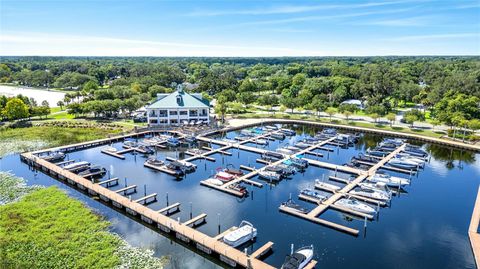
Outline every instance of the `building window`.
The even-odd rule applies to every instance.
[[[150,122],[150,124],[157,124],[158,123],[157,119],[151,119]]]
[[[166,110],[160,110],[159,113],[159,117],[167,117],[168,115],[168,111]]]
[[[199,115],[198,114],[197,110],[189,110],[189,116],[195,117]]]
[[[202,109],[201,115],[199,116],[207,116],[207,110],[206,109]]]
[[[162,119],[158,122],[161,124],[168,124],[168,120],[166,119]]]
[[[172,119],[171,121],[170,119],[170,124],[177,124],[178,122],[178,120],[176,119]]]
[[[180,111],[180,115],[188,115],[188,111]]]
[[[150,117],[156,117],[156,115],[155,110],[151,110],[149,114]]]
[[[172,116],[173,115],[177,115],[177,111],[172,110],[168,112],[170,113],[169,114]]]

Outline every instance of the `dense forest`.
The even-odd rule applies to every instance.
[[[57,88],[72,91],[67,96],[65,102],[73,113],[89,113],[97,115],[115,115],[119,111],[131,112],[154,99],[157,93],[171,92],[175,84],[189,82],[192,90],[217,99],[220,112],[224,112],[230,106],[253,103],[269,107],[279,105],[287,109],[300,108],[324,112],[328,107],[338,107],[344,100],[359,99],[366,105],[366,113],[383,116],[399,106],[410,104],[423,104],[431,113],[432,118],[449,125],[458,125],[465,121],[480,118],[480,57],[369,57],[277,58],[171,58],[71,57],[3,57],[0,64],[0,82],[27,86]],[[0,108],[6,107],[7,100],[0,98]]]

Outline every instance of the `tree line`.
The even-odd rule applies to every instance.
[[[440,122],[453,126],[466,121],[480,118],[480,57],[344,57],[304,58],[160,58],[144,57],[140,58],[90,57],[4,57],[0,66],[0,81],[29,86],[60,88],[73,91],[64,101],[72,112],[114,116],[120,110],[128,114],[133,110],[152,101],[158,93],[173,91],[172,84],[189,82],[192,90],[217,99],[218,111],[241,110],[241,105],[258,104],[266,107],[279,106],[291,111],[296,108],[329,112],[329,107],[335,107],[347,114],[355,113],[355,108],[341,105],[343,101],[356,98],[365,104],[365,112],[376,117],[385,117],[398,107],[414,103],[424,105],[431,113],[431,117]],[[411,111],[408,120],[421,120],[422,115]]]

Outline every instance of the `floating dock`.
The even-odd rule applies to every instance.
[[[21,155],[22,160],[33,166],[37,167],[61,180],[68,180],[88,191],[90,195],[100,196],[103,201],[108,202],[119,209],[123,209],[128,213],[135,216],[139,216],[141,220],[156,226],[163,232],[174,234],[178,239],[183,241],[187,244],[193,244],[199,249],[208,254],[214,254],[219,255],[220,260],[233,267],[237,266],[245,268],[260,269],[274,269],[274,267],[258,259],[224,243],[217,238],[209,236],[189,226],[207,216],[201,215],[195,218],[184,223],[180,223],[157,211],[149,208],[120,194],[123,190],[112,191],[97,183],[93,183],[87,179],[65,170],[58,166],[35,156],[30,153],[25,153]],[[126,188],[134,188],[130,186]]]

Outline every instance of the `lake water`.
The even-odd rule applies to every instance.
[[[368,222],[366,234],[363,230],[364,222],[330,209],[319,217],[361,230],[359,236],[355,237],[279,212],[278,206],[292,195],[301,205],[309,209],[315,206],[295,198],[301,189],[312,186],[315,179],[334,175],[332,171],[311,166],[303,173],[297,173],[291,179],[282,181],[277,185],[265,184],[263,188],[248,187],[253,194],[242,199],[199,185],[199,181],[206,179],[219,167],[231,164],[237,167],[241,164],[262,167],[256,161],[258,154],[235,149],[231,149],[232,156],[212,155],[217,161],[194,160],[198,167],[197,171],[180,180],[144,167],[145,156],[128,154],[124,161],[101,153],[99,147],[67,154],[69,159],[86,160],[108,168],[111,177],[120,177],[120,185],[111,189],[122,188],[126,177],[128,185],[135,184],[139,186],[138,193],[131,195],[133,199],[143,197],[143,186],[146,185],[147,193],[158,192],[158,201],[147,206],[158,210],[166,205],[166,194],[170,203],[180,202],[182,211],[172,216],[185,221],[189,218],[191,202],[194,216],[204,212],[208,214],[207,223],[197,229],[212,236],[218,234],[218,219],[223,230],[247,220],[254,224],[258,231],[257,241],[248,247],[249,254],[270,240],[274,242],[274,252],[264,260],[273,266],[280,266],[293,243],[297,247],[314,244],[317,268],[459,268],[476,268],[469,242],[467,232],[480,179],[480,156],[471,152],[454,150],[434,145],[423,145],[432,155],[431,160],[406,189],[406,193],[393,197],[390,207],[382,208],[378,219]],[[68,191],[70,195],[84,202],[112,223],[111,229],[133,245],[154,249],[156,255],[169,255],[173,258],[169,268],[218,268],[220,263],[203,256],[171,239],[164,236],[131,218],[41,173],[35,173],[19,160],[17,154],[0,160],[0,169],[8,170],[27,179],[29,184],[56,185]],[[381,136],[365,135],[358,144],[347,149],[338,148],[323,157],[308,156],[313,159],[342,164],[381,140]],[[282,141],[271,142],[266,148],[274,149],[281,145],[294,142],[306,133],[313,134],[317,129],[287,126],[296,129],[299,135]],[[158,158],[183,156],[182,150],[163,150],[157,152]],[[238,132],[229,132],[226,137],[234,137]],[[114,147],[121,149],[121,143],[115,143]],[[407,177],[401,174],[390,173],[398,176]]]
[[[58,101],[64,100],[65,93],[56,91],[50,91],[43,89],[38,88],[22,87],[9,86],[5,85],[0,85],[0,95],[4,95],[8,97],[14,97],[20,94],[35,99],[39,106],[45,99],[49,104],[50,107],[56,107]]]

